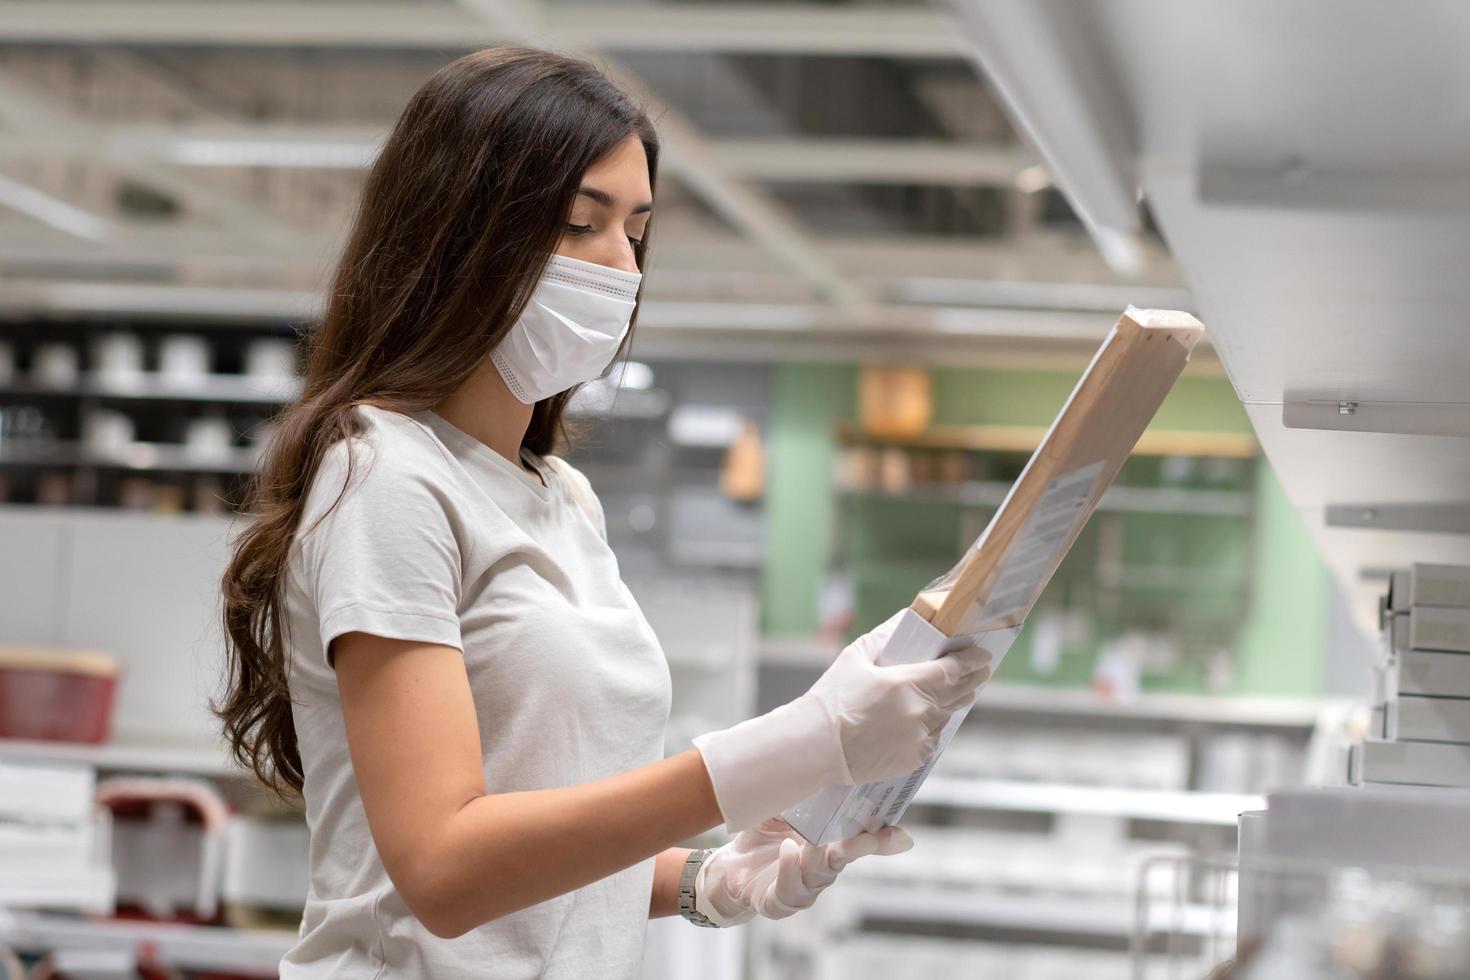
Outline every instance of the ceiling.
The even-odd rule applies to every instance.
[[[1092,348],[1124,304],[1189,307],[1177,273],[1156,235],[1142,234],[1128,254],[1100,254],[1034,154],[1016,135],[946,12],[918,3],[582,3],[446,0],[0,0],[0,304],[12,311],[146,311],[219,316],[307,316],[313,309],[376,147],[410,94],[436,69],[464,52],[501,41],[526,41],[592,57],[652,110],[666,147],[643,324],[669,350],[780,351],[792,356],[830,356],[835,345],[858,343],[868,355],[963,360],[1009,352],[1074,354]]]

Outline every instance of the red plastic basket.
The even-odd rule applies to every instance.
[[[0,647],[0,737],[90,743],[100,743],[107,740],[120,669],[114,657],[102,652],[26,647]]]

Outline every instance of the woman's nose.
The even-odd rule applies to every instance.
[[[610,247],[606,256],[601,260],[601,264],[629,273],[636,273],[640,271],[637,264],[635,251],[631,243],[625,239],[621,239],[621,244]]]

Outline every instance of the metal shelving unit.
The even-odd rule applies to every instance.
[[[1091,786],[935,777],[927,779],[916,794],[915,805],[1110,817],[1176,823],[1235,827],[1239,813],[1263,807],[1265,799],[1263,795],[1183,791],[1166,791],[1107,786]]]
[[[1252,495],[1239,491],[1158,487],[1138,487],[1114,485],[1105,492],[1098,505],[1098,510],[1108,512],[1244,517],[1251,513]],[[928,482],[911,484],[907,490],[899,491],[839,484],[838,491],[844,495],[955,504],[973,507],[997,507],[1003,502],[1012,484],[998,481],[966,481],[957,483]]]
[[[26,444],[0,447],[0,465],[42,467],[81,467],[169,473],[211,473],[244,475],[254,472],[259,452],[252,448],[234,448],[222,454],[194,454],[186,446],[163,443],[135,442],[117,452],[104,452],[70,441],[36,446]]]
[[[253,775],[234,765],[229,759],[222,747],[173,743],[106,743],[97,745],[0,738],[0,759],[13,761],[74,764],[94,767],[100,771],[185,774],[217,778],[255,779]]]
[[[0,910],[0,941],[25,953],[43,953],[53,949],[110,951],[129,954],[144,947],[173,966],[184,969],[223,971],[261,977],[275,977],[280,959],[296,941],[296,933],[285,930],[249,929],[138,921],[85,919],[56,915]]]
[[[279,405],[299,396],[301,384],[298,378],[262,378],[245,375],[214,374],[186,380],[148,373],[126,376],[88,375],[73,386],[57,386],[36,382],[12,382],[0,387],[0,397],[8,396],[38,398],[90,398],[114,400],[179,401]]]

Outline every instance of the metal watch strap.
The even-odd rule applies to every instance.
[[[713,849],[693,849],[686,859],[681,872],[678,885],[678,907],[680,915],[697,926],[716,928],[719,925],[695,909],[695,880],[701,865]]]

